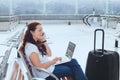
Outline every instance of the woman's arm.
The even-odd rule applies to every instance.
[[[29,56],[30,60],[34,66],[43,68],[47,68],[52,65],[56,63],[58,61],[62,59],[59,57],[54,58],[54,59],[49,61],[45,63],[41,63],[41,62],[37,53],[33,52],[32,54],[31,52],[30,58]]]

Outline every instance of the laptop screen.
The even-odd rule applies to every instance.
[[[71,59],[73,55],[73,53],[75,49],[76,45],[72,42],[69,42],[67,50],[65,55],[69,58]]]

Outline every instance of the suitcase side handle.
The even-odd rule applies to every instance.
[[[104,34],[105,36],[104,31],[103,29],[96,29],[94,32],[94,52],[95,54],[96,46],[96,35],[97,31],[101,31],[102,33],[102,53],[104,53]]]

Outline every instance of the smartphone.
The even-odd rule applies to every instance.
[[[45,33],[43,31],[42,35],[43,37]]]

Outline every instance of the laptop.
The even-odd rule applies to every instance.
[[[70,41],[69,42],[68,47],[64,56],[60,57],[62,58],[60,62],[59,60],[55,65],[61,64],[71,61],[71,60],[73,56],[74,51],[76,46],[76,44]]]

